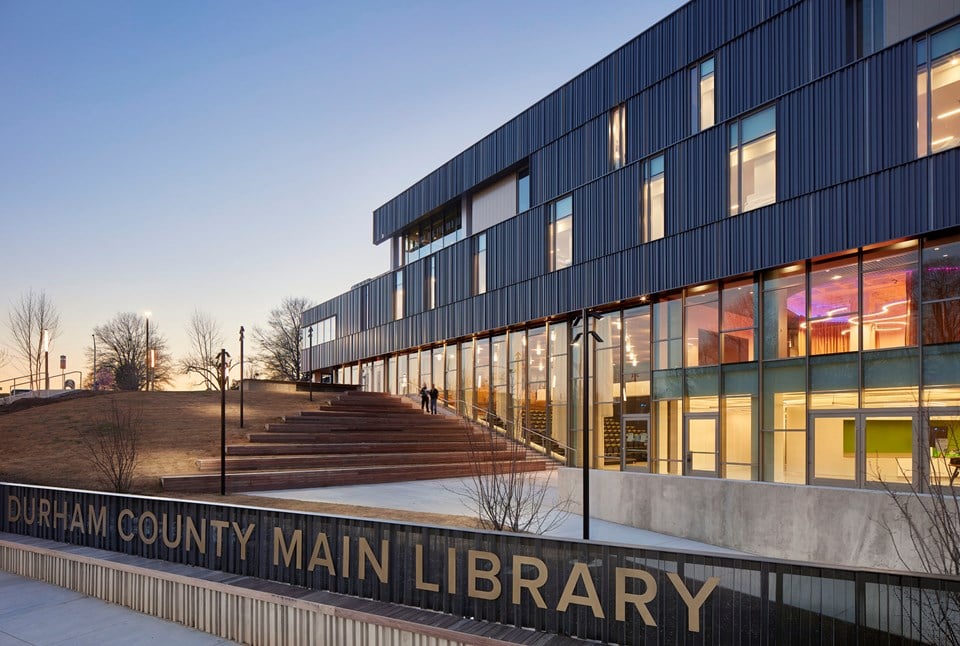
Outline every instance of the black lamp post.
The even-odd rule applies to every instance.
[[[46,329],[42,329],[42,346],[44,354],[45,391],[49,391],[50,387],[49,372],[49,331]]]
[[[241,325],[239,332],[240,352],[240,383],[239,387],[240,403],[240,411],[239,420],[241,430],[244,426],[244,402],[243,398],[244,380],[243,368],[244,360],[244,327]]]
[[[96,335],[92,333],[93,347],[93,375],[92,384],[93,390],[97,390],[97,381],[98,377],[97,368],[97,360],[96,339]]]
[[[221,454],[220,477],[220,496],[226,495],[226,462],[225,411],[225,393],[227,378],[227,360],[230,356],[225,349],[221,349],[219,356],[219,381],[221,396]]]
[[[149,392],[150,390],[150,332],[149,323],[151,312],[147,311],[144,315],[145,316],[146,338],[145,376],[146,379],[145,390]]]
[[[596,342],[604,341],[596,332],[590,329],[590,319],[602,319],[601,315],[589,312],[588,308],[584,308],[581,314],[574,321],[574,326],[581,320],[583,324],[583,331],[575,336],[571,343],[575,343],[583,337],[582,364],[583,373],[582,378],[583,404],[582,427],[582,466],[583,470],[582,483],[583,513],[583,540],[588,540],[590,536],[589,478],[590,466],[590,441],[589,378],[590,374],[589,361],[590,354],[589,347],[589,340],[592,336]]]
[[[308,354],[307,358],[309,379],[308,378],[309,397],[310,401],[313,402],[313,396],[312,381],[313,377],[312,372],[312,342],[313,332],[312,327],[308,327],[308,334],[309,339],[308,346]]]

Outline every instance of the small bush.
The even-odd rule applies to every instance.
[[[132,486],[134,474],[139,463],[139,449],[142,432],[142,410],[119,404],[116,400],[112,400],[109,408],[95,420],[92,426],[81,432],[80,440],[102,482],[113,491],[120,493],[129,492]]]

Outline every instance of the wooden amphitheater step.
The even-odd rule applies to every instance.
[[[303,455],[332,454],[332,455],[368,452],[373,453],[410,452],[412,442],[380,442],[360,443],[350,442],[317,444],[313,443],[264,443],[227,445],[226,450],[227,454],[233,456],[276,455]],[[415,442],[416,453],[445,452],[453,451],[467,453],[476,446],[475,442],[463,440],[457,441],[430,443]],[[504,448],[511,445],[504,439],[498,444]]]
[[[391,482],[471,476],[479,469],[483,473],[490,473],[494,467],[489,463],[476,464],[468,462],[433,465],[420,465],[357,467],[287,471],[256,471],[225,474],[228,492],[332,486],[348,484],[373,484]],[[189,492],[217,492],[221,483],[219,474],[166,476],[161,478],[162,487],[166,491]],[[537,471],[549,469],[551,465],[545,460],[531,460],[517,463],[518,471]]]
[[[417,464],[421,465],[463,462],[469,456],[463,452],[445,451],[446,452],[412,453],[397,452],[393,453],[362,453],[319,455],[291,455],[228,457],[226,463],[227,471],[260,469],[270,471],[280,469],[296,469],[359,466],[381,466]],[[201,471],[218,470],[220,466],[220,458],[202,458],[197,460],[197,466]],[[532,458],[524,451],[520,451],[511,458],[507,457],[508,446],[503,446],[492,450],[495,454],[503,455],[505,459],[514,459],[524,461]],[[487,457],[491,450],[484,450],[483,457]]]
[[[434,433],[430,434],[412,430],[396,431],[340,430],[339,431],[291,432],[284,432],[274,431],[248,434],[248,441],[255,443],[310,443],[317,444],[330,443],[353,442],[365,443],[394,441],[409,442],[461,442],[467,440],[467,432],[455,433]]]

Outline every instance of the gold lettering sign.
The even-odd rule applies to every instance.
[[[646,625],[656,627],[655,620],[645,605],[650,602],[657,596],[657,582],[651,574],[642,570],[626,568],[616,568],[616,602],[615,618],[619,621],[626,621],[626,602],[632,602]],[[638,579],[644,582],[646,588],[642,594],[630,593],[626,592],[626,582],[628,578]]]
[[[135,536],[132,532],[128,533],[124,531],[123,523],[125,518],[133,519],[135,515],[132,510],[124,508],[119,512],[117,522],[117,530],[120,537],[123,541],[128,542],[132,541]]]
[[[556,610],[563,612],[572,604],[583,605],[591,608],[596,618],[604,619],[603,610],[587,565],[581,562],[575,562],[569,575]],[[575,594],[578,582],[582,582],[586,595],[579,595]]]
[[[709,577],[695,597],[692,596],[681,578],[675,573],[669,572],[667,575],[686,605],[688,610],[688,630],[692,632],[700,632],[700,623],[699,610],[710,594],[719,583],[719,578],[715,577]]]
[[[222,530],[228,528],[230,524],[226,521],[218,520],[212,520],[208,523],[216,529],[216,549],[215,551],[216,557],[221,557],[222,553],[223,535]]]
[[[232,522],[232,526],[237,537],[240,547],[240,557],[241,561],[245,561],[247,557],[247,544],[254,530],[256,525],[253,523],[247,526],[246,530],[241,531],[240,527],[236,522]]]
[[[381,550],[380,559],[377,559],[365,537],[360,537],[358,551],[358,567],[360,580],[365,580],[366,570],[365,566],[368,559],[372,568],[376,574],[381,583],[388,583],[389,550],[389,542],[383,538],[381,541]]]
[[[547,606],[540,592],[540,588],[547,582],[548,574],[546,565],[540,558],[517,555],[513,555],[512,604],[520,605],[520,592],[522,588],[527,589],[539,608],[544,610]],[[524,565],[536,567],[538,574],[534,579],[524,579],[522,575],[522,569]]]
[[[302,530],[294,530],[289,547],[286,542],[283,531],[281,527],[274,527],[273,558],[273,563],[275,566],[279,565],[279,558],[282,553],[285,566],[290,567],[292,557],[296,553],[296,566],[298,569],[302,568]]]
[[[499,599],[502,588],[498,577],[501,567],[500,558],[492,552],[468,550],[467,583],[467,593],[469,597],[491,600]],[[491,590],[481,590],[476,586],[480,578],[490,582]],[[477,561],[481,559],[487,561],[491,564],[491,569],[487,570],[479,569]]]
[[[418,543],[415,547],[415,589],[433,592],[439,592],[439,583],[429,583],[424,580],[423,545]]]
[[[335,576],[336,574],[335,567],[326,533],[319,532],[315,541],[310,560],[308,564],[308,571],[312,572],[317,566],[323,566],[327,568],[330,575]]]

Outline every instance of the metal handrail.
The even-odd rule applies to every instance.
[[[549,448],[551,444],[563,449],[565,456],[569,454],[574,463],[579,450],[539,431],[507,420],[503,420],[506,424],[510,424],[514,427],[513,438],[520,441],[529,448],[542,448],[550,454],[554,452]],[[489,410],[475,404],[470,404],[472,412],[482,412],[485,419],[469,417],[459,413],[461,400],[449,400],[440,398],[444,403],[463,419],[473,422],[485,423],[492,431],[495,424]],[[531,436],[539,437],[541,441],[537,443],[531,442]],[[519,428],[519,438],[516,437],[516,428]],[[511,431],[504,426],[504,431]]]
[[[24,375],[0,380],[0,384],[4,384],[8,382],[12,382],[11,391],[15,389],[18,381],[24,383],[30,384],[33,391],[32,383],[38,381],[42,383],[46,380],[46,375],[42,376],[39,373],[34,375]],[[80,378],[77,384],[77,389],[82,389],[82,371],[76,370],[72,371],[59,373],[65,379],[67,375],[79,375]],[[55,373],[48,376],[52,379],[56,377]],[[37,390],[45,390],[42,387]]]

